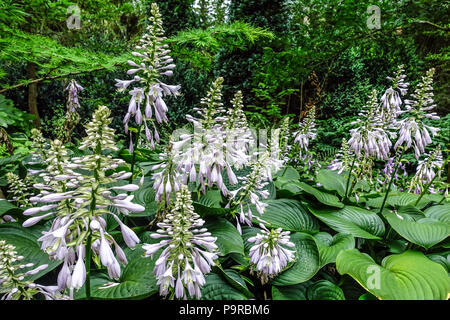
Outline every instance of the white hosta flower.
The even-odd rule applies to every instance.
[[[270,179],[267,172],[271,170],[267,168],[270,163],[270,159],[268,151],[261,156],[253,166],[252,172],[248,176],[238,177],[241,182],[242,186],[234,191],[230,192],[231,196],[227,207],[232,207],[237,208],[239,215],[236,215],[237,230],[242,234],[241,224],[244,223],[251,226],[252,224],[253,213],[249,206],[254,205],[259,215],[262,215],[268,205],[260,200],[265,199],[269,197],[269,192],[264,188],[269,184],[266,180]]]
[[[84,267],[84,252],[88,237],[91,237],[91,247],[94,253],[99,256],[101,263],[105,265],[111,278],[118,278],[120,274],[120,266],[111,248],[114,244],[116,254],[119,260],[126,264],[126,258],[123,252],[114,239],[106,230],[106,222],[104,215],[110,214],[119,224],[122,235],[127,246],[133,247],[140,241],[133,230],[122,223],[116,215],[109,209],[114,206],[120,213],[127,215],[131,212],[141,212],[146,209],[142,206],[132,202],[134,196],[122,192],[132,192],[138,190],[139,186],[132,184],[127,184],[119,186],[113,184],[120,180],[129,178],[130,174],[122,171],[113,173],[108,176],[107,171],[115,169],[124,164],[124,160],[111,158],[111,155],[105,155],[105,150],[117,150],[114,140],[114,131],[108,127],[111,121],[109,108],[101,105],[95,112],[92,120],[86,126],[87,135],[81,143],[80,149],[91,149],[90,153],[82,157],[68,158],[59,140],[55,140],[49,153],[47,172],[41,176],[54,179],[44,179],[45,183],[34,185],[42,190],[40,194],[34,197],[33,201],[46,204],[42,206],[28,209],[23,214],[34,216],[24,222],[25,227],[30,226],[51,215],[56,215],[49,230],[44,232],[38,240],[42,242],[41,249],[48,253],[50,259],[64,260],[63,266],[58,277],[58,285],[61,290],[68,288],[73,289],[78,289],[83,285],[86,278]],[[83,174],[73,172],[75,168],[82,169]]]
[[[419,160],[415,175],[411,181],[409,190],[412,191],[421,192],[427,184],[431,183],[436,174],[440,177],[442,173],[442,167],[444,163],[440,146],[439,146],[429,154],[425,154],[426,158],[423,160]]]
[[[124,91],[133,84],[138,85],[130,91],[131,98],[129,104],[128,110],[123,120],[126,134],[128,132],[129,121],[133,119],[138,126],[144,125],[146,139],[150,142],[150,146],[153,150],[155,140],[159,144],[159,136],[157,130],[156,123],[160,123],[168,121],[167,114],[168,108],[162,97],[170,95],[176,96],[181,86],[168,85],[160,81],[161,76],[172,76],[175,65],[172,58],[168,55],[170,51],[167,44],[162,44],[165,39],[162,19],[157,4],[153,3],[151,7],[151,12],[150,23],[138,46],[136,46],[136,51],[132,52],[137,62],[130,60],[127,62],[133,67],[126,72],[134,78],[131,80],[122,80],[116,79],[116,86],[120,91]],[[131,133],[130,134],[130,153],[134,149]],[[153,135],[148,126],[152,126]],[[154,116],[156,122],[152,120]]]
[[[302,120],[299,124],[299,130],[293,133],[294,137],[295,137],[294,142],[299,144],[301,150],[307,151],[310,141],[316,138],[317,132],[316,134],[317,129],[315,127],[315,116],[316,108],[314,105],[309,112],[305,119]]]
[[[377,104],[376,90],[373,90],[368,106],[363,111],[358,114],[361,118],[359,118],[351,124],[357,124],[358,127],[350,130],[351,137],[348,141],[349,148],[359,157],[368,157],[372,156],[381,159],[388,159],[389,151],[392,144],[390,140],[388,132],[383,128],[384,124],[377,112]]]
[[[400,65],[394,77],[387,77],[387,79],[393,81],[392,86],[387,89],[381,98],[381,103],[377,113],[378,113],[382,120],[387,126],[387,127],[394,128],[396,127],[396,119],[398,115],[402,112],[401,107],[403,102],[401,97],[406,95],[408,89],[409,83],[405,83],[404,80],[407,76],[402,73],[404,72],[403,65]]]
[[[349,147],[346,139],[344,138],[343,137],[341,147],[336,156],[334,160],[332,160],[327,168],[328,169],[335,171],[337,170],[339,175],[340,174],[345,170],[349,170],[351,166],[351,157]]]
[[[435,136],[439,129],[439,128],[432,127],[424,123],[425,118],[436,120],[440,117],[434,112],[430,112],[436,105],[434,104],[432,82],[433,82],[434,68],[428,70],[412,96],[416,100],[405,100],[405,105],[406,109],[402,112],[408,116],[404,119],[399,121],[400,128],[399,137],[395,145],[395,149],[402,145],[406,145],[406,149],[414,145],[416,159],[419,159],[420,155],[425,152],[425,147],[432,142],[431,136]]]
[[[14,246],[9,244],[5,240],[0,240],[0,294],[3,294],[0,300],[20,300],[18,299],[28,300],[32,299],[36,294],[42,294],[46,300],[67,299],[68,297],[63,296],[57,289],[57,287],[49,286],[44,286],[36,284],[25,278],[28,276],[34,275],[49,266],[45,264],[24,272],[20,272],[21,269],[29,268],[35,265],[32,263],[23,263],[24,256],[19,256]]]
[[[146,256],[152,256],[159,250],[164,248],[155,263],[155,267],[154,272],[158,280],[161,295],[165,296],[169,294],[170,289],[175,290],[175,297],[186,299],[188,295],[191,297],[201,298],[201,287],[205,284],[205,279],[204,275],[210,272],[214,262],[218,257],[216,253],[217,245],[215,244],[216,238],[211,236],[207,229],[202,227],[205,222],[194,211],[191,198],[190,193],[186,185],[182,185],[181,189],[176,193],[176,199],[172,212],[166,214],[163,221],[157,224],[160,229],[155,233],[150,235],[153,239],[165,238],[158,243],[152,244],[145,244],[141,247],[146,251]]]
[[[254,243],[249,252],[250,257],[250,261],[254,266],[263,284],[267,282],[271,278],[275,276],[283,270],[289,262],[294,260],[295,256],[295,250],[290,250],[286,247],[293,248],[295,247],[294,243],[290,242],[289,231],[284,231],[280,228],[276,229],[268,230],[261,223],[262,231],[255,236],[248,239],[248,241]]]

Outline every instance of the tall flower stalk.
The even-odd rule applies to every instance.
[[[217,258],[216,249],[217,251],[216,239],[203,226],[204,222],[197,213],[194,212],[190,193],[186,185],[182,185],[180,190],[176,193],[176,199],[172,211],[166,215],[163,221],[157,224],[159,228],[157,232],[150,235],[151,238],[158,239],[164,238],[164,240],[154,244],[145,244],[141,247],[146,251],[145,256],[152,256],[161,249],[163,249],[155,263],[155,267],[154,272],[158,280],[157,284],[160,286],[160,295],[165,296],[171,293],[170,297],[186,299],[187,296],[201,298],[201,288],[205,283],[205,274],[209,273]]]
[[[117,215],[110,210],[112,206],[124,215],[145,210],[142,206],[132,203],[133,196],[123,192],[135,191],[140,187],[132,184],[111,187],[112,183],[129,178],[131,174],[123,171],[117,172],[107,175],[107,171],[114,170],[124,164],[123,160],[113,158],[105,153],[109,150],[117,150],[114,140],[114,131],[108,126],[111,122],[110,111],[106,106],[100,106],[95,112],[92,120],[86,126],[87,135],[81,143],[80,150],[90,150],[85,156],[68,159],[60,141],[56,141],[52,144],[47,171],[53,179],[41,184],[35,184],[35,187],[41,189],[41,193],[32,198],[32,202],[45,204],[25,210],[23,215],[31,215],[35,216],[23,222],[25,227],[33,225],[45,218],[56,215],[49,231],[43,232],[43,236],[37,239],[42,242],[41,248],[49,254],[50,259],[59,259],[64,261],[63,266],[58,276],[58,285],[60,289],[79,289],[86,281],[87,297],[90,297],[90,259],[92,252],[107,269],[110,278],[118,278],[120,274],[120,266],[117,259],[126,265],[127,260],[123,250],[106,230],[106,222],[104,215],[109,214],[116,220],[119,225],[126,244],[130,247],[134,246],[140,241],[135,233],[121,221]],[[111,248],[113,244],[117,258]],[[80,169],[82,173],[76,172]]]

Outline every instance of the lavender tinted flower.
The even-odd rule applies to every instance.
[[[315,114],[316,110],[315,106],[313,106],[306,117],[306,118],[302,120],[299,124],[299,130],[293,133],[295,138],[294,141],[299,144],[301,150],[308,151],[309,142],[315,138],[317,134],[316,132],[317,130],[315,127]]]
[[[292,248],[296,246],[290,240],[289,231],[282,231],[281,228],[269,230],[263,225],[261,224],[262,231],[255,236],[248,239],[248,242],[254,243],[249,252],[250,257],[250,261],[256,270],[258,276],[263,284],[281,272],[289,262],[294,260],[295,256],[295,251],[287,249],[287,247]]]
[[[205,283],[205,279],[204,275],[210,272],[215,260],[218,257],[216,253],[217,245],[215,244],[216,238],[211,236],[206,228],[202,228],[204,221],[194,211],[190,193],[186,185],[182,185],[180,191],[177,192],[176,199],[172,211],[166,215],[163,221],[157,224],[160,229],[155,233],[150,235],[153,239],[165,238],[158,243],[152,244],[145,244],[141,247],[146,251],[146,256],[153,256],[158,250],[163,249],[156,262],[154,272],[158,280],[158,284],[160,287],[160,294],[164,296],[168,295],[171,289],[175,291],[175,297],[186,299],[187,296],[201,298],[201,288]]]
[[[395,145],[396,150],[400,145],[406,145],[406,148],[410,148],[412,144],[414,147],[416,159],[419,159],[420,155],[425,152],[425,147],[431,143],[432,143],[431,135],[434,136],[439,130],[439,128],[432,127],[424,123],[425,118],[435,120],[439,118],[435,112],[430,112],[436,105],[434,104],[432,83],[435,70],[433,68],[428,70],[412,96],[414,100],[405,100],[405,106],[406,110],[402,111],[408,116],[404,119],[399,121],[400,130],[398,139]]]
[[[92,120],[86,126],[87,135],[80,144],[80,149],[90,149],[90,153],[84,156],[72,158],[69,162],[64,148],[59,140],[53,141],[48,162],[47,173],[52,179],[43,179],[46,183],[34,185],[42,192],[32,200],[46,205],[34,207],[24,211],[24,215],[44,214],[30,218],[24,222],[24,226],[30,226],[51,215],[56,215],[49,231],[43,232],[43,236],[37,239],[42,242],[41,248],[49,254],[50,259],[64,259],[64,264],[58,277],[60,289],[79,289],[85,281],[84,258],[85,245],[89,236],[92,238],[92,251],[99,256],[102,264],[106,266],[110,277],[117,279],[120,275],[120,266],[110,247],[114,245],[118,257],[122,256],[122,250],[111,235],[106,230],[106,221],[102,216],[109,214],[119,223],[125,243],[130,246],[134,246],[139,240],[132,230],[124,225],[117,216],[109,208],[114,207],[121,213],[126,215],[130,212],[140,212],[146,209],[138,204],[132,203],[133,195],[129,195],[120,191],[136,191],[139,187],[133,184],[118,186],[112,184],[120,180],[129,178],[130,174],[122,171],[107,176],[106,172],[111,169],[115,169],[126,162],[104,154],[104,150],[117,150],[114,140],[114,131],[107,126],[111,123],[110,111],[106,106],[100,106],[95,112]],[[73,169],[82,169],[83,174],[74,172]]]
[[[379,108],[378,113],[384,123],[391,127],[395,127],[396,123],[396,119],[398,115],[402,112],[401,107],[403,102],[401,97],[406,95],[408,89],[409,83],[405,83],[404,80],[407,76],[402,73],[404,72],[403,65],[400,65],[394,77],[387,77],[388,80],[392,81],[392,86],[387,89],[381,98],[381,103]]]
[[[419,161],[416,171],[415,176],[411,179],[409,190],[418,192],[418,193],[422,192],[427,184],[431,183],[436,174],[440,177],[442,173],[442,167],[444,163],[440,146],[439,145],[429,154],[425,153],[425,159]]]
[[[390,141],[389,134],[385,131],[384,126],[379,114],[377,114],[377,108],[378,104],[376,94],[376,90],[373,90],[368,105],[358,115],[362,118],[359,118],[351,124],[355,124],[359,127],[350,130],[351,137],[348,141],[348,144],[351,150],[359,157],[363,156],[366,157],[372,156],[383,160],[387,159],[392,142]]]
[[[163,98],[164,96],[177,95],[181,86],[168,85],[160,81],[160,76],[171,76],[175,67],[173,60],[169,55],[170,51],[167,44],[162,44],[165,38],[162,19],[157,4],[153,3],[151,7],[151,12],[150,23],[146,30],[146,32],[140,40],[140,44],[136,47],[136,51],[132,52],[137,62],[129,60],[128,62],[133,68],[127,71],[127,74],[133,75],[133,80],[122,80],[116,79],[116,86],[121,91],[125,91],[131,84],[135,84],[139,86],[134,88],[129,92],[131,97],[127,113],[124,118],[125,133],[128,133],[128,129],[129,121],[134,117],[135,123],[139,126],[144,125],[146,139],[150,142],[150,146],[154,147],[154,141],[159,142],[156,123],[168,122],[167,114],[168,108]],[[131,134],[130,135],[130,150],[134,149]],[[156,122],[152,119],[155,118]]]

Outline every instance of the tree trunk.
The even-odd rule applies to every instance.
[[[37,104],[37,83],[32,83],[28,85],[28,104],[29,112],[34,115],[35,115],[34,122],[35,126],[39,128],[41,125]],[[36,64],[29,62],[28,61],[27,67],[28,75],[28,79],[33,80],[31,79],[36,79]]]

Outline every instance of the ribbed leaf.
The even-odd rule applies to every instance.
[[[211,273],[206,276],[206,281],[205,285],[201,289],[202,296],[201,300],[247,300],[246,296],[232,286],[225,280],[219,275],[214,273]]]
[[[290,240],[295,244],[296,254],[296,260],[290,268],[283,272],[273,279],[273,284],[275,285],[282,286],[298,284],[306,281],[312,278],[316,274],[320,267],[319,262],[319,251],[314,239],[310,234],[296,232],[290,235]]]
[[[380,217],[374,212],[357,207],[351,206],[346,206],[342,209],[338,210],[334,209],[318,209],[310,206],[309,209],[315,216],[337,232],[350,234],[353,236],[368,239],[379,239],[385,233],[385,227]]]
[[[319,249],[320,261],[320,268],[329,263],[334,263],[338,254],[342,250],[355,248],[355,240],[353,236],[349,234],[339,233],[334,236],[334,237],[329,234],[325,232],[321,232],[313,236],[315,237],[316,242]]]
[[[217,237],[216,244],[219,249],[220,255],[226,255],[230,253],[235,253],[244,254],[244,246],[241,235],[240,235],[235,226],[225,219],[223,218],[215,218],[209,217],[204,225],[212,235],[212,236]]]
[[[316,233],[319,229],[318,221],[311,215],[307,212],[305,207],[299,201],[291,199],[279,199],[263,201],[268,204],[263,215],[258,215],[256,209],[252,208],[253,213],[269,223],[269,226],[273,228],[281,228],[285,230],[296,232]],[[257,223],[256,219],[254,222]]]
[[[312,285],[312,286],[308,288],[307,293],[308,300],[345,300],[344,293],[341,288],[331,282],[327,280],[320,280]]]
[[[401,254],[387,256],[382,262],[380,267],[369,255],[360,252],[356,249],[343,250],[338,256],[336,262],[337,269],[340,274],[348,274],[352,277],[362,286],[368,291],[380,299],[387,300],[441,300],[448,299],[450,295],[450,280],[446,271],[442,266],[432,261],[426,257],[420,252],[414,251],[407,251]]]
[[[282,286],[278,287],[276,286],[272,286],[272,299],[275,300],[307,300],[307,293],[306,293],[308,288],[312,283],[311,281],[307,281],[305,282],[300,284],[288,286]]]
[[[330,206],[339,208],[343,208],[344,204],[339,201],[339,198],[333,195],[319,190],[303,182],[298,182],[300,183],[296,183],[304,192],[316,198],[319,202],[328,206]]]

